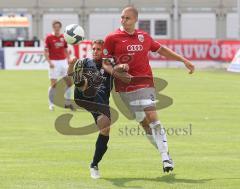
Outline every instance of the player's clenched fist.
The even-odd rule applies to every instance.
[[[129,65],[127,64],[119,64],[115,66],[114,69],[115,71],[122,72],[128,72],[129,68]]]
[[[195,68],[194,66],[190,61],[186,60],[185,59],[184,63],[187,69],[188,67],[189,71],[189,74],[192,74],[194,72]]]
[[[117,64],[119,65],[114,66],[112,75],[116,78],[120,80],[125,83],[130,83],[132,79],[133,76],[127,73],[128,72],[129,68],[128,64]]]

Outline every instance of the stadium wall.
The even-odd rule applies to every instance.
[[[15,14],[28,16],[31,23],[29,30],[29,38],[36,37],[43,39],[46,33],[50,31],[51,27],[49,24],[53,18],[62,20],[64,25],[70,22],[78,23],[84,27],[88,36],[87,37],[91,39],[94,35],[89,35],[92,31],[91,15],[102,15],[104,18],[95,24],[110,22],[109,19],[110,14],[119,15],[123,7],[129,4],[136,6],[139,10],[140,16],[145,15],[151,16],[154,14],[168,14],[167,27],[167,35],[159,36],[159,38],[177,39],[185,38],[190,39],[236,39],[239,37],[238,30],[237,4],[237,0],[229,0],[225,1],[221,0],[194,0],[196,1],[188,0],[121,0],[117,1],[105,0],[100,1],[96,0],[72,0],[66,1],[48,0],[25,0],[21,1],[17,0],[0,0],[0,11],[1,15]],[[96,29],[102,33],[103,33],[104,27]],[[108,29],[106,32],[110,32]],[[102,37],[103,35],[97,36]]]

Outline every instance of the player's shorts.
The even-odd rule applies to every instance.
[[[156,105],[156,95],[155,88],[144,88],[129,92],[120,92],[119,94],[122,100],[133,115],[135,118],[137,122],[142,122],[146,116],[144,109],[150,107],[155,107]]]
[[[76,88],[75,87],[74,94],[74,100],[77,105],[84,108],[85,109],[91,113],[94,119],[96,124],[97,124],[97,120],[100,115],[104,115],[107,116],[111,121],[111,117],[109,103],[109,95],[105,94],[105,91],[98,91],[95,97],[88,98],[83,95],[83,93]]]
[[[67,60],[65,59],[63,60],[52,60],[50,61],[54,64],[54,68],[49,68],[49,78],[52,79],[57,79],[62,78],[67,76],[68,64]]]

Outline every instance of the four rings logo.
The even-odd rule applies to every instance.
[[[143,46],[141,45],[128,45],[127,47],[127,51],[132,51],[130,52],[137,51],[142,51],[143,50]]]

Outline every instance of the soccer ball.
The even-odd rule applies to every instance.
[[[74,45],[75,44],[79,44],[84,38],[84,31],[82,27],[76,24],[72,24],[67,26],[66,27],[64,33],[64,37],[67,43],[70,44]]]

